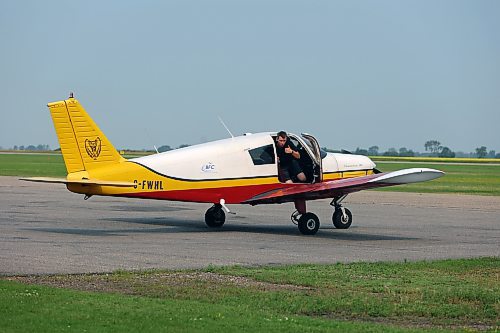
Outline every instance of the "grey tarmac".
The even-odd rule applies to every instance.
[[[425,260],[490,256],[500,256],[500,197],[367,191],[351,194],[343,203],[353,212],[353,225],[347,230],[336,230],[331,223],[332,208],[328,200],[308,201],[308,210],[317,214],[321,221],[321,228],[315,236],[303,236],[290,221],[293,204],[252,206],[230,205],[237,215],[227,214],[226,223],[222,229],[209,229],[204,222],[204,214],[210,204],[131,199],[111,197],[93,197],[84,202],[83,196],[67,191],[64,185],[23,182],[14,177],[0,177],[0,275],[13,275],[110,272],[118,269],[129,270],[202,268],[211,265],[254,265],[309,263],[334,263],[339,262]]]

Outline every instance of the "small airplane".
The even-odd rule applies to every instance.
[[[30,181],[66,184],[68,191],[84,194],[86,200],[94,195],[195,202],[213,204],[205,213],[205,224],[211,228],[221,228],[225,222],[226,216],[225,212],[232,213],[225,204],[274,204],[294,202],[296,210],[290,217],[303,235],[315,235],[320,225],[319,217],[306,209],[306,201],[318,199],[331,198],[334,209],[332,221],[335,228],[348,229],[352,222],[352,213],[341,204],[348,194],[362,190],[431,180],[445,175],[442,171],[425,168],[414,168],[385,173],[378,171],[374,162],[369,157],[347,153],[328,153],[323,151],[314,136],[307,134],[287,134],[300,153],[300,165],[306,177],[307,183],[286,183],[281,181],[275,144],[277,132],[249,134],[196,145],[128,160],[122,157],[86,112],[72,93],[68,99],[48,104],[58,138],[68,174],[66,178],[21,178]]]

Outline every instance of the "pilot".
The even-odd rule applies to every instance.
[[[306,182],[306,177],[301,168],[298,162],[300,158],[300,154],[297,148],[290,140],[287,135],[286,131],[281,131],[277,134],[276,141],[276,148],[281,178],[283,182],[289,183],[293,183],[292,178],[296,179],[300,182]]]

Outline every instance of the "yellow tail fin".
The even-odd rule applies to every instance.
[[[119,163],[125,160],[117,151],[75,98],[69,98],[69,99],[48,104],[59,141],[67,170],[68,173],[83,171],[87,171],[111,164]]]

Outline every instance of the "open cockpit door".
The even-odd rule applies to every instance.
[[[306,134],[302,134],[302,138],[289,132],[289,136],[292,142],[298,146],[300,152],[300,150],[308,156],[302,156],[300,162],[302,168],[307,178],[309,183],[317,183],[322,181],[322,164],[320,150],[319,145],[317,141],[312,135]]]
[[[317,183],[322,181],[323,174],[322,165],[322,160],[320,147],[318,142],[316,138],[313,136],[309,134],[305,133],[301,133],[302,137],[303,137],[306,144],[306,146],[311,152],[312,157],[313,155],[313,161],[316,165],[315,169],[314,167],[315,172],[314,176],[315,178],[314,182]]]

